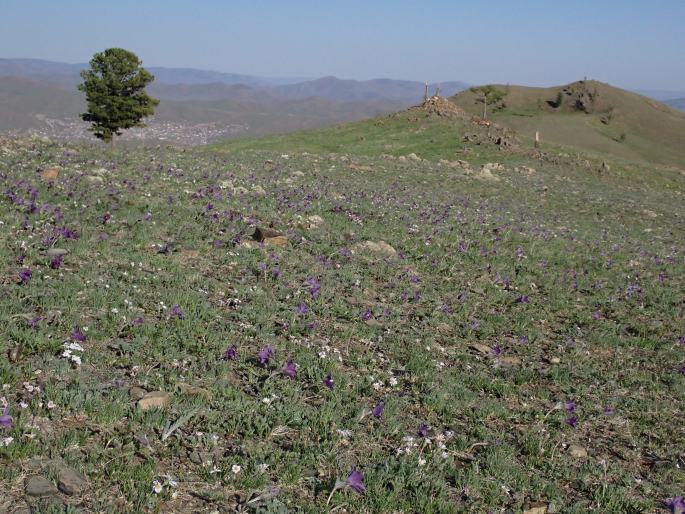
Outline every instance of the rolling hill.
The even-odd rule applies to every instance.
[[[514,86],[498,86],[505,94],[504,99],[491,114],[491,119],[496,123],[515,130],[524,137],[532,138],[538,130],[543,141],[601,154],[609,154],[626,159],[668,164],[681,165],[685,159],[685,114],[655,100],[596,81],[581,81],[564,86],[545,88]],[[473,91],[467,90],[451,98],[451,102],[473,115],[481,115],[482,105]]]
[[[407,156],[413,153],[420,158],[433,161],[462,159],[481,164],[493,159],[493,151],[512,161],[531,155],[563,155],[562,159],[581,160],[584,166],[599,166],[604,159],[623,162],[626,166],[651,164],[682,168],[685,161],[685,114],[650,99],[602,84],[592,83],[584,86],[591,87],[595,98],[594,106],[587,106],[590,112],[578,111],[573,102],[557,108],[546,103],[555,101],[559,92],[566,96],[565,90],[577,92],[578,84],[548,89],[509,87],[504,107],[493,114],[493,121],[483,121],[478,115],[483,109],[472,92],[463,92],[451,98],[432,98],[425,104],[382,117],[316,130],[270,136],[259,139],[218,143],[214,146],[221,151],[230,153],[250,149],[287,152],[334,153],[376,157],[384,154],[395,157]],[[542,132],[542,141],[540,150],[533,148],[535,130]]]
[[[0,77],[0,131],[7,131],[11,130],[20,131],[38,128],[45,126],[45,118],[58,119],[69,117],[77,117],[84,106],[84,100],[78,92],[71,92],[40,82],[30,79],[18,77]]]

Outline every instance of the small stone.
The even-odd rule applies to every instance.
[[[422,160],[421,158],[414,153],[411,153],[406,157],[410,160],[417,162]]]
[[[362,243],[359,243],[353,246],[353,251],[365,251],[379,254],[383,254],[389,257],[395,256],[397,253],[395,249],[390,245],[383,240],[376,242],[370,241],[366,241]]]
[[[288,238],[285,236],[275,236],[277,237],[273,237],[265,238],[263,241],[264,244],[271,246],[281,246],[279,247],[287,246],[288,242]]]
[[[282,233],[270,228],[256,227],[254,232],[252,236],[253,240],[260,242],[264,242],[268,238],[275,238],[283,235]]]
[[[163,408],[167,406],[170,402],[170,397],[168,393],[161,391],[153,391],[144,395],[144,397],[138,401],[138,405],[140,409],[144,411],[156,408]]]
[[[587,458],[588,454],[586,449],[579,445],[573,444],[568,447],[568,453],[574,458],[579,459],[583,459]]]
[[[494,182],[500,180],[500,178],[492,174],[491,170],[487,168],[484,168],[474,175],[477,178],[482,180]]]
[[[255,194],[259,196],[265,196],[266,194],[266,192],[263,187],[259,185],[255,185],[254,187],[253,185],[252,192]]]
[[[85,177],[86,181],[87,181],[92,184],[100,184],[104,182],[104,180],[102,177],[94,175],[86,175]]]
[[[85,490],[88,485],[86,478],[81,474],[70,468],[65,466],[58,469],[58,487],[60,491],[67,495],[79,495]]]
[[[469,344],[469,348],[483,355],[487,355],[491,354],[492,350],[489,346],[483,344],[475,343],[470,345]]]
[[[25,479],[25,490],[27,495],[34,497],[40,497],[53,496],[58,494],[58,490],[52,482],[41,476],[33,476]]]
[[[144,389],[140,387],[134,386],[129,389],[129,394],[130,398],[134,401],[137,401],[141,399],[146,395],[147,391]]]
[[[46,181],[53,181],[57,179],[59,175],[60,171],[59,168],[47,168],[41,172],[41,178]]]
[[[502,171],[504,170],[504,166],[502,164],[498,163],[487,163],[482,165],[482,170],[498,171]]]
[[[46,251],[47,256],[52,257],[65,256],[68,252],[68,250],[59,248],[51,248]]]
[[[523,510],[523,514],[548,514],[547,504],[543,502],[536,502],[531,504]]]
[[[257,241],[251,240],[242,240],[239,245],[241,248],[252,249],[258,249],[260,245],[261,244]]]
[[[324,220],[321,216],[317,215],[312,215],[307,218],[307,220],[309,224],[309,228],[318,228],[322,225],[324,224]]]
[[[189,453],[189,460],[195,464],[199,465],[203,464],[203,460],[202,457],[198,451],[195,450]]]

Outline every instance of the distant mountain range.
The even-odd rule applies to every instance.
[[[677,99],[673,99],[665,101],[666,104],[676,109],[678,109],[682,111],[685,111],[685,98],[675,98]]]
[[[152,123],[159,121],[175,124],[210,124],[228,129],[214,131],[217,138],[254,135],[325,126],[389,113],[422,102],[425,86],[422,82],[385,79],[360,81],[326,77],[312,80],[296,77],[284,78],[262,77],[187,68],[146,67],[156,78],[148,88],[151,95],[162,100]],[[79,74],[88,64],[71,64],[32,59],[0,59],[0,131],[24,131],[58,127],[64,132],[72,129],[86,105],[83,96],[75,87],[82,81]],[[444,82],[440,87],[443,95],[451,95],[467,88],[467,84],[460,82]],[[428,92],[433,93],[439,85],[430,83]]]

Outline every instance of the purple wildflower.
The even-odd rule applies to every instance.
[[[145,322],[145,320],[143,316],[139,316],[135,318],[134,318],[132,322],[132,324],[136,326],[143,325]]]
[[[373,416],[379,419],[382,419],[384,414],[384,403],[385,402],[381,401],[373,408],[372,412]]]
[[[492,350],[491,352],[493,356],[500,356],[502,352],[502,350],[500,346],[499,345],[495,345]]]
[[[680,373],[684,375],[685,375],[685,366],[682,366],[679,370]]]
[[[79,327],[74,327],[74,328],[70,335],[71,340],[77,342],[81,343],[86,341],[86,337],[85,335]]]
[[[309,311],[310,310],[308,306],[303,302],[302,302],[298,305],[297,309],[297,313],[300,315],[306,315]]]
[[[33,329],[37,329],[38,327],[38,323],[42,320],[42,316],[34,316],[27,322],[28,326]]]
[[[603,410],[603,414],[606,416],[610,416],[614,414],[615,412],[615,411],[612,407],[608,406],[605,406]]]
[[[477,319],[473,319],[470,324],[471,329],[474,330],[478,330],[481,326],[481,322]]]
[[[224,358],[227,360],[235,360],[237,356],[237,349],[235,345],[231,345],[231,346],[227,348],[224,354]]]
[[[363,494],[366,489],[364,483],[364,476],[362,472],[357,470],[352,470],[348,476],[346,482],[346,486],[349,487],[359,494]]]
[[[570,415],[566,420],[566,424],[567,424],[573,428],[577,428],[576,427],[578,423],[578,419],[577,416],[573,415]]]
[[[63,256],[62,255],[58,255],[54,257],[53,257],[50,263],[50,268],[55,270],[60,268],[63,260]]]
[[[21,281],[23,284],[27,283],[30,279],[32,275],[32,272],[30,268],[23,268],[19,273],[19,277]]]
[[[576,404],[573,400],[569,400],[567,401],[566,401],[564,406],[566,411],[572,413],[576,412],[577,405]]]
[[[663,501],[664,506],[670,509],[671,513],[676,514],[682,514],[685,510],[685,499],[679,496],[675,496],[677,497],[670,498]]]
[[[0,415],[0,426],[4,428],[5,429],[12,429],[13,427],[13,420],[11,416],[9,414],[9,405],[6,405],[2,411],[2,415]]]
[[[329,374],[331,373],[327,374],[323,381],[323,384],[330,390],[332,390],[334,385],[333,378],[331,374]]]
[[[361,317],[363,321],[367,321],[371,319],[373,316],[372,310],[368,309],[362,313]]]
[[[291,360],[289,360],[286,365],[282,368],[282,373],[292,379],[296,378],[297,372],[297,367],[295,363]]]
[[[309,285],[309,290],[311,295],[313,299],[315,299],[319,296],[321,287],[321,283],[314,277],[309,277],[306,281],[307,285]]]
[[[264,365],[269,363],[269,359],[273,356],[274,352],[274,351],[273,347],[269,345],[264,348],[260,351],[258,355],[260,363]]]
[[[528,336],[524,335],[523,335],[518,338],[519,345],[520,344],[528,344],[529,340]]]
[[[184,317],[184,313],[178,304],[174,304],[171,308],[169,312],[169,317],[171,318],[175,317],[181,319],[185,318]]]
[[[422,423],[419,425],[418,432],[417,430],[418,435],[422,437],[426,437],[428,434],[429,427],[426,423]]]
[[[524,303],[526,304],[530,302],[529,296],[527,295],[520,295],[520,296],[516,298],[516,303]]]
[[[685,345],[685,335],[681,336],[680,336],[678,340],[679,344],[684,345]]]

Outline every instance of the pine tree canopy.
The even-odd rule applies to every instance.
[[[81,115],[82,119],[92,124],[90,129],[96,137],[105,141],[111,141],[115,135],[121,135],[121,129],[145,126],[142,119],[155,113],[153,108],[159,104],[159,100],[151,97],[145,92],[145,87],[154,80],[154,76],[142,67],[139,58],[132,52],[119,48],[111,48],[94,55],[90,62],[90,68],[81,72],[83,82],[77,88],[86,94],[87,112]]]

